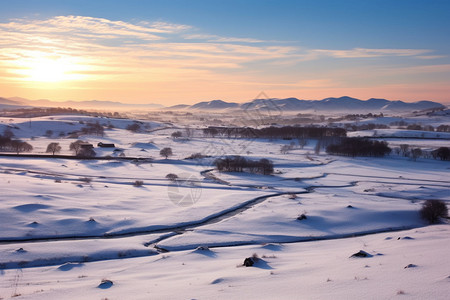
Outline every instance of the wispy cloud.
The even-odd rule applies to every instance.
[[[347,50],[334,50],[316,49],[311,51],[312,54],[316,54],[320,55],[333,57],[338,58],[369,58],[373,57],[394,56],[419,56],[428,53],[432,52],[432,50],[426,49],[377,49],[357,48]]]
[[[443,58],[429,49],[379,49],[359,48],[338,50],[334,49],[311,49],[297,44],[257,39],[249,37],[222,36],[211,34],[203,34],[200,29],[188,25],[159,22],[129,22],[82,16],[59,16],[43,20],[27,19],[17,19],[0,24],[0,78],[4,81],[17,85],[30,85],[30,73],[34,79],[38,71],[46,67],[41,65],[46,62],[56,65],[64,65],[64,79],[76,81],[71,88],[96,89],[125,89],[125,84],[130,89],[142,91],[147,89],[149,85],[165,88],[164,93],[174,93],[172,87],[177,85],[179,90],[190,89],[197,84],[196,92],[206,86],[213,90],[219,88],[227,91],[245,86],[249,89],[284,88],[324,89],[337,87],[343,82],[342,77],[352,72],[348,77],[356,78],[361,69],[324,69],[327,74],[321,74],[312,64],[322,65],[324,58],[336,61],[387,58],[402,59],[416,59],[420,61]],[[411,72],[425,73],[448,71],[448,66],[421,67],[419,62],[416,66],[399,65],[398,69],[410,67]],[[390,73],[393,69],[378,67],[377,76]],[[309,68],[302,68],[304,63],[309,63]]]
[[[238,68],[247,62],[261,60],[286,58],[296,50],[292,47],[288,47],[275,45],[257,46],[250,45],[257,40],[242,38],[225,38],[217,36],[191,35],[185,33],[192,28],[187,25],[158,22],[141,22],[134,24],[122,21],[113,21],[101,18],[77,16],[59,16],[45,20],[14,20],[8,23],[0,23],[0,44],[3,50],[0,56],[2,63],[12,67],[15,60],[30,60],[42,57],[62,57],[69,56],[82,58],[90,67],[103,72],[117,68],[134,72],[139,69],[144,70],[150,70],[156,68],[178,69],[182,68],[205,69],[223,69]]]
[[[188,34],[183,36],[185,39],[190,40],[205,40],[209,42],[218,42],[239,43],[257,43],[268,42],[263,40],[251,38],[228,37],[224,37],[216,35],[200,34]]]

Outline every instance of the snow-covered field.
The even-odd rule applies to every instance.
[[[155,122],[142,121],[143,133],[132,133],[124,128],[134,121],[74,116],[55,116],[32,119],[0,119],[0,133],[9,125],[17,137],[33,145],[33,153],[44,154],[49,142],[59,142],[62,147],[61,154],[71,154],[69,146],[75,139],[59,137],[59,133],[77,130],[90,120],[114,126],[105,130],[105,137],[83,136],[79,138],[95,144],[99,142],[114,143],[126,157],[154,158],[150,161],[118,160],[88,160],[11,157],[0,157],[0,298],[39,299],[231,299],[238,298],[273,299],[389,299],[398,297],[416,299],[448,299],[450,280],[448,252],[450,229],[448,224],[429,226],[418,216],[423,200],[436,198],[450,203],[450,162],[419,158],[416,162],[398,155],[381,158],[347,158],[314,153],[315,142],[310,140],[304,149],[295,148],[287,154],[280,154],[280,147],[291,141],[251,139],[202,138],[198,133],[188,139],[172,139],[170,134],[178,129]],[[274,162],[275,175],[267,176],[244,173],[221,173],[212,169],[211,162],[217,156],[242,154],[253,159],[268,158]],[[94,148],[98,156],[119,156],[113,148]],[[254,267],[242,267],[243,260],[255,253],[260,257]],[[159,150],[170,146],[175,154],[168,159],[160,158]],[[184,158],[198,152],[212,156],[201,160]],[[348,258],[360,249],[370,253],[366,258]],[[167,173],[178,174],[179,180],[171,181],[166,178]],[[54,136],[43,137],[50,128]],[[303,213],[307,219],[296,220]]]

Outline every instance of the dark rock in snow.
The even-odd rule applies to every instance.
[[[361,250],[359,252],[355,253],[349,257],[362,258],[371,257],[373,256],[365,251]]]
[[[253,258],[251,257],[247,257],[249,258],[245,258],[243,265],[246,267],[250,267],[254,265],[255,262]]]
[[[303,220],[307,219],[307,216],[304,214],[302,214],[298,216],[297,219],[298,220]]]
[[[210,249],[206,246],[200,246],[195,249],[198,251],[210,251]]]
[[[113,286],[114,283],[111,280],[105,279],[104,278],[98,286],[98,288],[105,289],[107,289]]]
[[[409,268],[413,268],[418,266],[414,264],[409,264],[403,268],[406,268],[404,269]]]

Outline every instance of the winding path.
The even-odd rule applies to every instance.
[[[226,210],[207,216],[200,220],[187,222],[173,226],[168,226],[160,229],[144,230],[137,230],[130,232],[105,234],[101,235],[71,236],[66,236],[42,238],[22,238],[11,240],[0,240],[0,244],[18,244],[18,246],[28,243],[65,241],[84,240],[117,239],[155,234],[163,234],[157,238],[147,242],[143,245],[147,247],[152,247],[159,252],[167,252],[167,250],[158,246],[159,243],[174,236],[183,234],[188,231],[192,231],[199,227],[216,223],[229,219],[271,198],[287,194],[303,194],[315,192],[315,189],[342,188],[351,187],[356,185],[359,181],[353,181],[348,184],[335,186],[329,186],[311,185],[297,191],[278,192],[253,198],[232,207]],[[290,243],[345,238],[384,232],[411,229],[410,227],[402,227],[398,228],[393,228],[368,231],[364,232],[344,234],[330,237],[313,237],[282,241],[284,243]],[[236,187],[230,183],[218,178],[211,174],[212,169],[201,171],[200,173],[203,177],[212,180],[216,183],[228,187]],[[26,171],[30,173],[39,174],[49,176],[78,176],[74,174],[53,174],[43,171],[37,171],[16,169],[10,171]],[[242,242],[237,243],[210,245],[210,247],[228,247],[255,244],[255,242]],[[370,178],[375,176],[356,175],[340,173],[325,173],[318,178],[326,177],[329,174]],[[401,180],[417,180],[415,179],[387,177],[383,177],[384,179]],[[155,255],[142,253],[131,257]],[[426,180],[428,182],[435,182],[444,183],[444,181]],[[116,179],[126,179],[123,177],[110,177]],[[73,259],[68,259],[67,262],[73,262]],[[239,188],[245,187],[240,184]],[[104,178],[102,175],[97,178]],[[49,261],[46,265],[52,264]],[[394,181],[389,183],[396,184]],[[304,178],[307,180],[312,178]]]

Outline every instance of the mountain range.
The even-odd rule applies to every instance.
[[[226,112],[242,110],[249,111],[256,110],[283,111],[302,112],[300,111],[317,112],[333,111],[354,112],[372,112],[395,111],[412,111],[444,108],[445,106],[439,103],[431,101],[405,102],[397,100],[393,101],[385,99],[372,98],[365,100],[345,96],[337,98],[332,97],[319,100],[302,100],[295,98],[275,99],[257,99],[247,102],[241,103],[216,100],[201,102],[191,105],[181,104],[169,107],[165,107],[159,104],[130,104],[121,102],[92,100],[90,101],[73,101],[57,102],[45,99],[39,100],[30,100],[23,98],[16,97],[8,98],[0,98],[0,109],[8,109],[32,107],[70,107],[79,109],[118,110],[155,109],[193,111],[213,111]]]
[[[169,107],[169,109],[197,110],[200,111],[222,111],[245,110],[268,110],[291,111],[350,111],[354,112],[359,111],[363,112],[366,111],[374,112],[391,111],[409,111],[422,110],[436,108],[444,108],[445,106],[439,103],[431,101],[405,102],[397,100],[393,101],[382,99],[373,98],[366,100],[362,100],[346,96],[342,97],[336,98],[333,97],[320,100],[301,100],[296,98],[274,99],[256,99],[246,103],[227,102],[220,100],[215,100],[204,102],[200,102],[193,105],[178,105],[174,107]]]
[[[65,101],[61,102],[53,101],[45,99],[35,100],[31,100],[19,97],[4,98],[0,97],[0,109],[24,108],[31,107],[70,107],[78,109],[84,109],[107,110],[118,110],[149,109],[160,108],[164,105],[149,103],[151,104],[130,104],[121,102],[92,100],[86,101]]]

